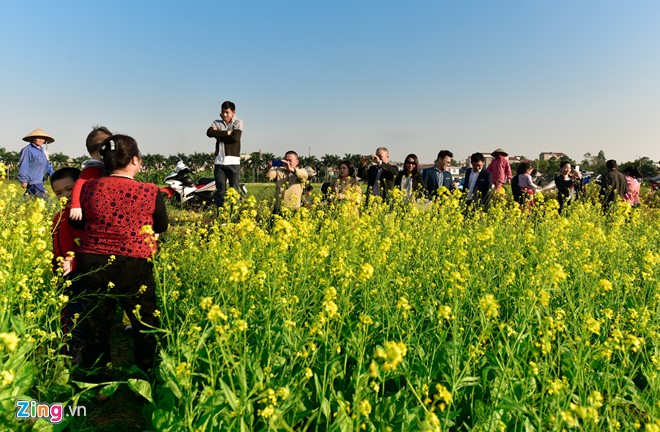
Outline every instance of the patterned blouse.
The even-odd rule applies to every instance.
[[[158,188],[155,184],[140,182],[129,178],[117,176],[107,176],[91,180],[84,184],[80,199],[84,217],[84,228],[80,246],[77,252],[104,255],[114,255],[138,258],[151,258],[156,250],[156,243],[150,230],[143,227],[150,226],[156,234],[167,230],[168,220],[165,205]]]

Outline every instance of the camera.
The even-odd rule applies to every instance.
[[[272,160],[272,166],[275,167],[280,167],[284,166],[284,162],[281,160]]]

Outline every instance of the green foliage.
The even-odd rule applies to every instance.
[[[619,165],[619,171],[623,172],[629,167],[633,167],[638,168],[644,178],[651,178],[657,176],[659,172],[658,165],[648,157],[643,157],[631,162],[627,162]]]

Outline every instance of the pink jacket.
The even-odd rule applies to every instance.
[[[507,157],[493,159],[486,170],[492,174],[492,180],[494,185],[507,183],[507,179],[511,181],[512,175],[512,171]]]
[[[624,200],[630,204],[634,206],[641,204],[639,197],[640,193],[640,184],[635,178],[630,176],[626,176],[627,186],[627,191],[624,195]]]

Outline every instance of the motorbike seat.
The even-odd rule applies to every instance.
[[[202,177],[204,178],[200,178],[197,183],[199,185],[204,185],[212,182],[216,180],[215,179],[211,177]]]

